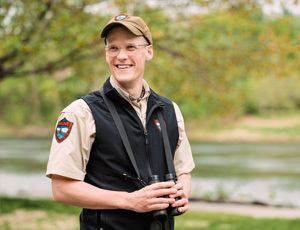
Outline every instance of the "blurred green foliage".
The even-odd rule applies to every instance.
[[[247,114],[275,113],[280,111],[300,109],[300,53],[300,21],[298,17],[287,12],[279,16],[265,16],[258,2],[249,0],[237,1],[187,1],[181,4],[176,1],[164,1],[150,6],[141,0],[79,1],[58,1],[44,0],[40,1],[2,0],[0,4],[1,35],[0,58],[0,119],[3,123],[20,126],[25,124],[48,125],[53,126],[59,112],[68,104],[79,97],[99,88],[110,73],[105,60],[103,41],[98,37],[101,29],[113,15],[124,12],[141,16],[151,29],[154,43],[154,59],[146,65],[145,78],[155,91],[170,98],[178,104],[186,118],[237,117]],[[208,13],[199,12],[191,14],[188,10],[190,5],[196,5],[208,9]],[[100,13],[91,13],[91,4],[100,4]]]

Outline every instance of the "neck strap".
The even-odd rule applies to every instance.
[[[101,96],[103,97],[104,101],[108,108],[111,114],[116,125],[128,155],[133,166],[139,179],[140,179],[140,174],[137,166],[129,140],[126,132],[122,122],[113,102],[104,94],[103,88],[101,88],[100,91]],[[163,118],[163,117],[160,110],[158,110],[157,113],[161,128],[164,146],[164,150],[167,163],[168,172],[174,174],[172,175],[176,175],[173,160],[171,149],[167,132]]]
[[[125,129],[118,113],[117,112],[115,107],[112,101],[104,94],[103,89],[102,87],[100,90],[100,91],[102,98],[103,96],[104,101],[108,108],[111,114],[119,132],[124,145],[131,162],[135,170],[138,177],[139,178],[140,178],[140,174],[135,160],[131,146],[129,142],[128,137],[126,133]]]
[[[160,124],[160,125],[162,132],[163,139],[164,145],[165,155],[167,163],[168,171],[168,172],[173,174],[176,177],[175,167],[174,166],[172,153],[168,136],[167,131],[163,117],[160,110],[158,110],[157,113]]]

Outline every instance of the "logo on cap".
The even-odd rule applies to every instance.
[[[115,17],[115,21],[121,21],[127,18],[129,15],[125,14],[120,14],[122,15],[119,15]]]
[[[73,124],[73,123],[69,121],[65,118],[58,122],[56,129],[55,136],[58,143],[59,143],[66,139],[69,135],[71,131]]]

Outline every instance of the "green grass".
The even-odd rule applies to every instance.
[[[176,230],[194,230],[198,229],[205,230],[294,230],[299,229],[300,223],[300,219],[295,219],[291,220],[285,219],[260,219],[243,216],[226,214],[218,213],[210,213],[189,211],[189,212],[182,216],[176,217]]]
[[[254,132],[265,134],[274,134],[272,135],[280,134],[284,134],[292,136],[298,136],[300,133],[300,125],[293,125],[295,126],[287,127],[282,127],[270,128],[262,127],[256,128],[246,127],[247,130]]]
[[[20,157],[18,158],[11,158],[7,157],[9,158],[1,158],[0,161],[1,169],[4,171],[9,171],[27,173],[44,172],[46,168],[47,164],[47,162],[40,162],[40,161],[27,158]]]
[[[7,230],[27,230],[44,229],[42,230],[51,229],[68,229],[72,230],[78,229],[78,216],[80,212],[80,208],[78,208],[62,204],[58,204],[51,200],[37,199],[28,199],[14,198],[0,197],[1,204],[0,207],[2,217],[5,218],[9,215],[13,215],[14,211],[21,210],[28,212],[28,216],[30,217],[31,213],[38,216],[33,220],[37,223],[32,223],[32,220],[22,222],[18,225],[18,220],[15,216],[12,221],[0,221],[0,229]],[[294,230],[299,229],[300,223],[300,219],[260,219],[243,216],[218,213],[211,213],[192,211],[186,212],[186,214],[176,217],[176,230],[194,230],[198,229],[203,230]],[[34,211],[41,211],[47,214],[43,217],[39,216]],[[64,222],[66,223],[66,227],[62,227]],[[68,222],[71,218],[72,222]]]
[[[244,179],[251,178],[273,178],[274,176],[279,177],[295,178],[299,178],[299,172],[286,172],[282,171],[282,172],[274,170],[273,171],[271,170],[267,171],[251,169],[244,167],[240,165],[219,165],[217,166],[213,164],[202,164],[195,168],[192,172],[192,176],[195,177],[200,176],[210,178],[208,177],[216,178],[214,177],[223,178],[246,178]]]
[[[18,209],[24,209],[30,211],[42,210],[48,212],[61,213],[69,215],[77,215],[81,212],[80,208],[67,205],[59,203],[54,202],[56,201],[45,199],[32,199],[18,198],[0,197],[0,213],[3,214],[11,213]]]

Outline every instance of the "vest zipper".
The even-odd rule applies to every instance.
[[[152,176],[152,170],[150,162],[150,155],[149,148],[148,133],[146,127],[144,129],[145,142],[146,146],[146,162],[148,174],[148,176]]]
[[[159,102],[157,104],[152,107],[147,116],[147,113],[146,116],[146,121],[145,128],[142,123],[142,127],[143,127],[144,131],[145,140],[146,150],[146,163],[148,175],[149,177],[153,175],[153,172],[150,161],[150,152],[148,136],[148,132],[146,126],[147,128],[147,123],[148,123],[151,116],[155,109],[159,108],[163,108],[165,103]],[[136,112],[132,106],[129,102],[120,96],[123,100],[127,102],[134,111],[136,114]],[[141,122],[139,118],[138,117],[138,122]],[[143,181],[141,183],[143,186]]]

